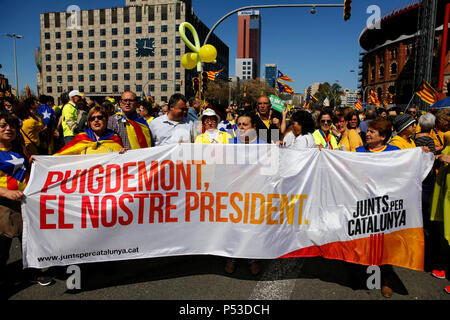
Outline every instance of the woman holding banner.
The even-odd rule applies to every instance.
[[[291,132],[295,139],[284,139],[283,142],[286,143],[285,146],[291,148],[296,149],[313,148],[317,147],[315,141],[312,135],[315,129],[314,121],[311,114],[309,112],[301,110],[294,113],[291,118]]]
[[[203,112],[199,119],[202,124],[202,129],[203,133],[196,138],[195,143],[209,144],[214,143],[224,144],[228,144],[232,136],[226,132],[221,131],[217,129],[218,123],[220,122],[220,118],[213,109],[207,107]]]
[[[338,149],[338,145],[337,140],[332,131],[332,124],[333,126],[332,118],[332,114],[327,111],[322,111],[318,117],[319,127],[313,134],[316,145],[321,146],[326,149],[334,150]]]
[[[84,132],[77,135],[72,141],[67,144],[57,153],[54,155],[70,155],[93,154],[113,152],[118,152],[123,153],[126,151],[120,138],[116,133],[109,129],[107,129],[108,118],[108,114],[104,108],[97,106],[91,108],[88,114],[88,129]]]
[[[1,114],[0,117],[0,293],[6,294],[7,284],[7,279],[6,268],[13,237],[21,237],[22,233],[21,199],[24,197],[23,191],[27,185],[29,164],[27,160],[28,157],[24,154],[22,135],[18,134],[21,126],[18,118],[9,114]],[[42,274],[36,274],[34,269],[29,269],[33,274],[30,280],[38,283],[42,285],[48,285],[52,282],[51,278]]]
[[[400,148],[395,146],[389,145],[388,142],[391,136],[392,132],[392,126],[390,122],[380,117],[372,121],[368,122],[368,128],[366,136],[366,145],[360,147],[356,149],[356,152],[367,152],[374,153],[391,151],[400,150]],[[393,290],[392,289],[392,285],[394,272],[391,265],[384,265],[380,267],[381,271],[382,282],[381,291],[382,295],[386,298],[392,297]]]
[[[245,113],[240,114],[236,120],[236,127],[237,125],[236,135],[229,140],[229,143],[240,144],[267,144],[264,140],[259,139],[256,128],[257,116],[251,113],[243,112]]]

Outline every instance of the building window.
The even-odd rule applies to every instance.
[[[55,27],[58,28],[59,28],[61,24],[60,21],[60,13],[55,13],[54,18],[55,16]]]
[[[153,5],[147,7],[148,15],[148,21],[154,21],[155,19],[155,6]]]
[[[149,90],[150,92],[154,92],[155,90],[155,85],[151,84],[150,86],[149,84]]]
[[[78,30],[77,33],[77,37],[83,37],[83,31],[82,30]]]
[[[56,43],[55,46],[56,51],[57,50],[61,50],[61,43]]]
[[[72,36],[72,32],[70,31],[66,31],[66,38],[71,38]]]
[[[385,71],[384,66],[380,66],[379,69],[379,76],[380,78],[384,78],[384,75]]]
[[[47,87],[47,93],[52,93],[52,87]]]
[[[112,91],[114,92],[118,92],[118,86],[117,85],[113,85],[112,87]]]
[[[112,39],[112,47],[117,47],[118,45],[118,40],[114,39],[113,41]]]
[[[93,52],[89,52],[89,59],[95,59],[95,53]]]
[[[89,70],[95,70],[95,63],[90,63],[89,66]]]
[[[82,64],[78,64],[78,69],[79,71],[83,71],[84,67],[84,65]]]
[[[167,61],[161,61],[161,68],[167,68]]]
[[[149,26],[148,29],[148,33],[154,33],[155,31],[155,27],[153,26]]]
[[[66,43],[66,49],[72,49],[72,44],[73,43],[70,42]]]
[[[83,53],[81,52],[79,53],[78,54],[78,59],[81,60],[83,59]]]
[[[89,47],[90,48],[94,48],[95,46],[95,42],[93,41],[89,41],[89,45],[88,43]]]
[[[130,34],[130,30],[129,27],[124,27],[123,32],[124,35],[129,34]]]
[[[100,43],[100,47],[106,47],[106,40],[101,40]]]
[[[111,30],[111,34],[114,35],[118,35],[118,29],[116,28],[112,28]]]
[[[106,70],[106,63],[101,63],[100,66],[101,71],[102,70]]]
[[[390,50],[391,54],[391,59],[397,59],[398,53],[398,52],[397,48],[393,48]]]
[[[60,54],[56,54],[56,59],[57,61],[61,61],[62,59],[62,55]]]
[[[136,80],[142,80],[142,73],[136,73]]]
[[[95,91],[95,86],[90,86],[90,89],[89,89],[91,93],[94,93]]]
[[[167,37],[162,37],[161,40],[161,44],[167,44]]]
[[[100,36],[106,36],[106,29],[100,29]]]
[[[137,61],[136,64],[136,69],[142,69],[142,62],[141,61]]]
[[[161,84],[161,90],[162,92],[166,92],[168,89],[168,88],[167,84]]]
[[[130,51],[129,50],[125,50],[124,53],[124,58],[126,58],[130,57]]]
[[[154,61],[149,61],[148,64],[148,68],[151,69],[155,68],[155,64]]]
[[[391,75],[395,76],[397,73],[397,63],[392,63],[391,66]]]
[[[100,24],[105,24],[106,22],[106,18],[105,9],[100,9]]]
[[[45,46],[45,50],[51,50],[51,45],[48,43],[46,43]]]
[[[124,91],[130,91],[130,85],[124,85]]]
[[[52,77],[51,76],[47,76],[46,78],[46,82],[51,83],[52,81]]]
[[[124,46],[129,46],[130,44],[130,39],[124,39]]]
[[[130,79],[130,74],[126,73],[124,75],[124,79],[125,81],[129,81]]]
[[[124,69],[130,69],[130,62],[124,62]]]
[[[81,49],[83,48],[83,42],[78,42],[77,45],[78,48]]]
[[[47,72],[51,72],[51,65],[46,65],[46,70]]]
[[[161,25],[161,32],[167,32],[168,30],[168,29],[167,25]]]
[[[46,39],[50,39],[50,33],[46,32],[44,35],[45,40]]]
[[[78,89],[80,92],[84,92],[84,86],[79,86]]]
[[[180,68],[181,67],[181,63],[180,60],[176,60],[175,64],[176,68]]]
[[[153,73],[148,73],[148,80],[154,80],[155,78],[155,74]]]
[[[161,56],[167,56],[167,49],[161,49]]]
[[[142,7],[138,6],[134,8],[136,8],[136,22],[142,22]]]
[[[161,20],[163,20],[163,21],[168,19],[168,6],[166,3],[165,5],[161,5]]]
[[[88,25],[94,25],[94,10],[88,10]]]
[[[100,52],[100,58],[102,59],[106,59],[107,54],[105,53],[107,52],[104,51]]]
[[[167,73],[161,73],[161,80],[167,80]]]
[[[68,64],[67,67],[67,71],[73,71],[73,66],[72,64]],[[62,71],[62,66],[58,65],[57,67],[58,71]]]
[[[88,29],[88,36],[91,37],[95,36],[95,32],[94,29],[90,29],[89,31]]]
[[[69,53],[67,55],[67,60],[72,60],[72,55],[73,54]]]
[[[55,32],[55,37],[56,39],[60,39],[61,37],[61,33],[59,32]],[[51,39],[50,38],[50,34],[48,32],[48,38],[46,36],[46,39]]]
[[[118,68],[118,63],[117,62],[113,62],[112,64],[112,68],[113,70],[117,70]]]
[[[118,58],[118,51],[112,51],[112,58]]]
[[[78,75],[78,81],[80,82],[84,82],[84,75]]]
[[[123,10],[123,21],[124,23],[128,23],[130,21],[129,16],[129,7],[124,7]]]
[[[67,80],[69,82],[73,82],[73,76],[72,75],[68,75]]]
[[[142,27],[141,26],[137,26],[136,29],[136,34],[141,34],[142,32]]]
[[[94,80],[95,82],[95,75],[89,75],[89,81],[93,82]]]
[[[118,81],[118,74],[112,74],[112,80],[114,81]]]
[[[118,19],[116,18],[118,17],[117,12],[117,8],[112,8],[111,11],[111,23],[115,24],[115,22],[116,24]]]
[[[101,85],[101,92],[103,93],[107,92],[107,86],[103,85],[102,87]]]
[[[141,92],[142,90],[142,85],[136,85],[136,92]]]

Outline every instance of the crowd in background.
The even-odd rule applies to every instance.
[[[299,150],[310,148],[337,150],[347,152],[381,152],[420,147],[426,152],[432,152],[436,157],[435,165],[423,183],[422,201],[425,238],[426,267],[430,269],[435,277],[445,278],[449,263],[450,226],[445,226],[440,222],[446,210],[450,211],[448,201],[448,165],[450,154],[450,108],[421,113],[416,107],[411,106],[405,110],[368,107],[362,113],[353,108],[324,108],[312,110],[297,108],[280,112],[273,109],[269,98],[263,95],[255,101],[247,101],[241,105],[233,104],[223,107],[214,102],[193,97],[189,99],[180,94],[173,94],[167,103],[157,104],[147,99],[140,99],[134,92],[124,92],[120,97],[107,97],[99,102],[75,90],[62,96],[58,104],[49,96],[30,97],[20,101],[0,91],[0,276],[4,275],[12,238],[21,235],[20,200],[27,182],[30,165],[35,155],[57,155],[115,152],[123,153],[128,150],[180,143],[264,144],[273,143],[282,148],[293,148]],[[384,278],[382,292],[385,297],[392,296],[391,281],[392,269],[385,265],[383,269]],[[31,278],[44,286],[50,281],[43,272],[34,271]],[[249,259],[248,263],[251,274],[257,275],[260,271],[257,261]],[[225,266],[226,273],[233,273],[236,267],[237,260],[228,260]],[[12,159],[21,159],[21,171],[9,166]],[[7,280],[1,277],[0,284]]]

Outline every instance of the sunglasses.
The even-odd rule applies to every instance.
[[[330,120],[321,120],[321,123],[332,123],[332,121]]]
[[[102,120],[104,119],[104,116],[102,115],[98,116],[93,116],[89,118],[89,121],[92,122],[96,120],[96,119],[101,121]]]
[[[136,99],[124,99],[122,100],[121,101],[121,102],[128,103],[129,102],[130,103],[135,102],[138,100]]]

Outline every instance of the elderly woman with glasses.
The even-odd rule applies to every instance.
[[[335,136],[332,131],[332,124],[333,126],[332,118],[332,114],[327,111],[322,111],[318,118],[318,122],[320,127],[313,133],[313,137],[315,141],[316,145],[317,145],[321,148],[329,149],[334,150],[339,148],[337,140]]]
[[[107,129],[108,117],[107,111],[103,107],[96,106],[91,109],[88,114],[88,129],[84,132],[77,135],[72,141],[67,144],[57,153],[54,155],[69,155],[92,154],[115,152],[123,153],[126,151],[120,138],[114,131]]]
[[[232,136],[226,132],[217,129],[218,123],[220,122],[220,118],[213,109],[208,108],[204,111],[199,119],[202,124],[202,129],[203,133],[196,138],[195,143],[201,143],[206,144],[215,143],[224,144],[228,144],[229,140],[232,139]]]

